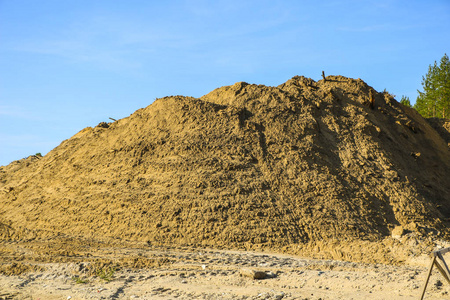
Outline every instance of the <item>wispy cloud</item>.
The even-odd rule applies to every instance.
[[[150,66],[146,63],[156,61],[160,56],[171,60],[170,54],[175,55],[175,60],[182,52],[185,60],[189,60],[190,55],[197,57],[197,53],[204,53],[206,48],[213,55],[221,48],[234,44],[242,46],[252,46],[249,40],[258,41],[269,38],[273,30],[285,22],[284,13],[275,18],[268,12],[263,12],[269,18],[251,18],[251,14],[246,15],[244,11],[251,10],[249,5],[238,6],[229,4],[228,1],[205,5],[209,1],[195,0],[186,1],[186,10],[183,14],[175,13],[166,19],[155,16],[152,20],[141,18],[132,19],[126,14],[116,14],[112,13],[87,17],[83,20],[74,21],[66,26],[44,36],[34,36],[15,40],[11,50],[34,54],[47,55],[61,58],[70,63],[90,64],[99,67],[109,69],[140,69]],[[229,13],[238,20],[231,23],[224,11]],[[241,18],[250,18],[242,27]],[[176,19],[180,18],[184,18],[182,23]]]
[[[8,105],[0,105],[0,116],[7,117],[11,117],[17,119],[37,120],[38,119],[30,110],[26,109],[23,107]]]
[[[34,54],[38,54],[54,56],[65,59],[69,62],[76,63],[90,63],[107,67],[124,67],[133,68],[138,66],[138,63],[125,59],[124,52],[116,48],[103,48],[96,44],[89,41],[83,40],[76,37],[70,37],[66,38],[47,40],[42,40],[22,41],[13,47],[15,51],[26,52]]]
[[[31,144],[45,144],[45,142],[42,142],[42,138],[40,136],[32,134],[10,134],[0,133],[0,141],[3,145],[14,146],[14,147],[21,146],[27,146]]]
[[[149,51],[153,48],[170,44],[172,41],[171,36],[162,32],[154,31],[150,28],[142,29],[142,26],[129,20],[121,20],[110,17],[97,17],[88,21],[76,23],[64,28],[50,36],[43,37],[39,36],[20,39],[15,40],[9,48],[14,51],[55,56],[74,63],[87,63],[108,68],[140,68],[141,62],[133,55],[142,50]]]
[[[362,26],[346,26],[338,27],[337,29],[338,31],[351,32],[359,32],[366,33],[379,32],[388,31],[390,32],[411,30],[428,27],[429,25],[424,23],[406,24],[408,25],[402,24],[398,24],[384,23],[386,24],[381,24]]]
[[[4,166],[15,160],[17,160],[34,154],[38,152],[45,154],[58,145],[59,141],[51,140],[48,137],[36,134],[18,134],[6,134],[0,132],[0,143],[3,147],[0,147],[0,166]]]
[[[367,32],[367,33],[380,31],[391,30],[392,28],[392,26],[388,24],[379,24],[377,25],[361,26],[355,27],[351,27],[347,26],[343,27],[338,27],[337,29],[338,31],[351,32],[363,32],[363,33]]]

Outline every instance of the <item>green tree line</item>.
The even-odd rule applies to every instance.
[[[450,63],[449,58],[446,53],[440,60],[439,65],[435,60],[434,65],[429,66],[427,74],[422,77],[422,85],[423,91],[418,91],[419,95],[416,100],[414,107],[423,117],[428,118],[434,117],[441,118],[449,118],[450,112]],[[403,99],[402,97],[401,103],[405,104],[409,103],[409,99]]]

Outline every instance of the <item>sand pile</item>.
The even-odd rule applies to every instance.
[[[300,252],[312,249],[351,259],[365,259],[354,255],[357,240],[361,248],[355,252],[371,253],[379,251],[375,244],[384,249],[391,247],[385,240],[395,227],[402,234],[411,231],[421,235],[444,238],[449,236],[450,199],[450,152],[446,141],[414,110],[403,106],[387,93],[379,93],[362,81],[338,76],[330,76],[318,82],[304,77],[296,77],[277,87],[239,83],[217,89],[199,99],[179,96],[165,97],[121,120],[84,129],[41,158],[31,157],[0,168],[0,238],[4,240],[22,240],[64,236],[91,239],[115,238],[144,241],[157,245],[188,245],[221,248],[267,249]]]

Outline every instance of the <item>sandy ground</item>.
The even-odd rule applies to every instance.
[[[164,262],[159,266],[143,268],[121,267],[115,268],[105,266],[97,270],[96,275],[89,275],[89,268],[95,260],[95,253],[87,262],[75,258],[73,262],[52,263],[48,262],[35,263],[43,269],[16,275],[0,275],[0,299],[71,299],[75,300],[82,299],[316,299],[419,299],[428,268],[428,259],[424,257],[412,264],[397,266],[365,264],[330,260],[317,260],[279,254],[238,251],[228,251],[200,249],[104,249],[102,255],[112,261],[127,257],[152,257]],[[430,281],[425,299],[450,299],[450,287],[438,272],[434,271]],[[243,269],[248,269],[267,272],[269,278],[258,280],[241,275]]]

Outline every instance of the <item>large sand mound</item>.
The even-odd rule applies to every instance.
[[[61,144],[42,158],[30,157],[0,168],[0,238],[4,240],[19,240],[61,236],[94,239],[115,238],[144,241],[160,245],[189,245],[220,248],[237,248],[300,251],[314,244],[317,251],[343,248],[356,240],[369,248],[347,249],[347,253],[379,251],[368,246],[384,240],[396,226],[425,235],[448,239],[450,210],[450,152],[446,141],[414,110],[401,105],[387,93],[379,93],[362,81],[338,76],[329,76],[318,82],[298,76],[277,87],[239,83],[217,89],[198,99],[179,96],[161,98],[127,118],[85,129]],[[374,101],[373,108],[370,103],[372,93]]]

